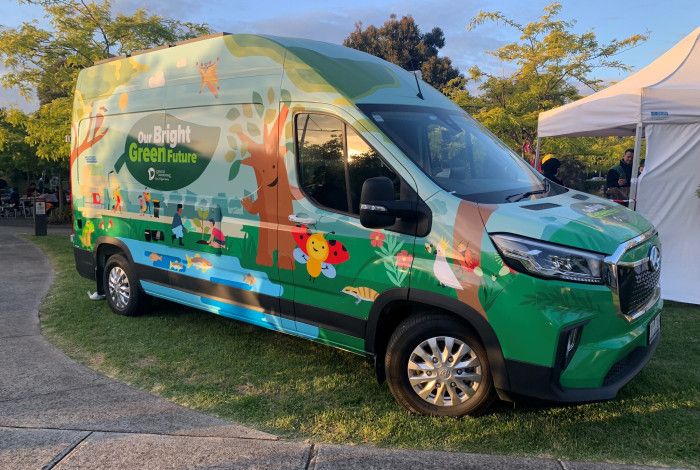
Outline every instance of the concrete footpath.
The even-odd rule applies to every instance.
[[[37,247],[21,238],[20,234],[33,232],[31,227],[8,227],[0,221],[0,469],[150,468],[321,469],[405,469],[411,468],[510,469],[620,469],[649,468],[592,463],[473,454],[378,449],[359,446],[339,446],[282,440],[275,436],[196,412],[103,376],[71,360],[45,340],[40,331],[38,309],[54,278],[48,260]]]

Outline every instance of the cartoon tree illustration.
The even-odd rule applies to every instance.
[[[78,127],[76,123],[72,123],[72,133],[70,159],[71,163],[86,150],[92,147],[104,137],[108,133],[108,128],[103,127],[105,107],[100,107],[95,115],[88,117],[88,128],[80,140],[78,138]]]
[[[263,102],[263,96],[257,92],[252,93],[252,103],[233,108],[228,112],[227,119],[234,122],[229,129],[228,142],[229,150],[225,155],[225,160],[231,164],[228,177],[229,181],[236,179],[242,165],[250,166],[253,170],[256,178],[257,189],[253,194],[247,195],[241,200],[242,206],[248,213],[259,216],[260,224],[259,230],[256,263],[263,266],[273,266],[273,250],[278,249],[278,264],[281,269],[294,270],[294,263],[292,253],[295,246],[292,236],[277,238],[275,231],[270,228],[279,222],[290,224],[287,219],[293,212],[292,202],[298,192],[290,185],[284,160],[284,156],[293,144],[281,144],[282,139],[288,140],[291,135],[291,123],[286,123],[289,112],[288,106],[283,102],[278,111],[275,91],[269,87]],[[281,90],[281,101],[288,101],[290,96],[288,91]]]
[[[201,234],[202,241],[204,238],[205,234],[209,233],[210,229],[209,225],[206,222],[209,215],[209,211],[205,206],[195,208],[198,218],[193,219],[193,223],[196,228]]]

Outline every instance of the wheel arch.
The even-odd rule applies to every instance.
[[[430,292],[416,289],[390,289],[377,298],[370,312],[366,327],[365,342],[365,350],[373,356],[378,380],[382,382],[385,378],[384,374],[383,359],[386,352],[386,346],[396,326],[409,316],[427,310],[439,310],[456,317],[464,324],[478,335],[486,351],[496,390],[509,390],[509,384],[507,371],[500,343],[493,329],[484,316],[479,313],[474,309],[456,299]]]
[[[94,252],[95,256],[94,262],[96,267],[95,274],[98,293],[104,294],[103,276],[103,272],[107,259],[114,254],[120,254],[124,255],[130,264],[134,267],[134,262],[130,251],[126,244],[121,240],[117,238],[109,236],[101,236],[96,240]]]

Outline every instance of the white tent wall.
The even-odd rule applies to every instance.
[[[648,146],[644,171],[638,182],[637,210],[656,226],[662,241],[662,269],[661,286],[663,299],[700,304],[700,200],[695,193],[700,183],[700,123],[690,124],[649,124],[644,127]]]

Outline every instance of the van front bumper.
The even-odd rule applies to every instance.
[[[509,390],[499,390],[500,397],[512,400],[516,397],[520,396],[558,402],[588,402],[606,400],[614,398],[620,389],[636,376],[650,360],[660,341],[660,332],[653,342],[644,346],[637,346],[632,349],[609,369],[603,381],[603,385],[595,388],[568,388],[561,385],[561,371],[554,367],[548,367],[505,358],[505,363],[509,381]]]

